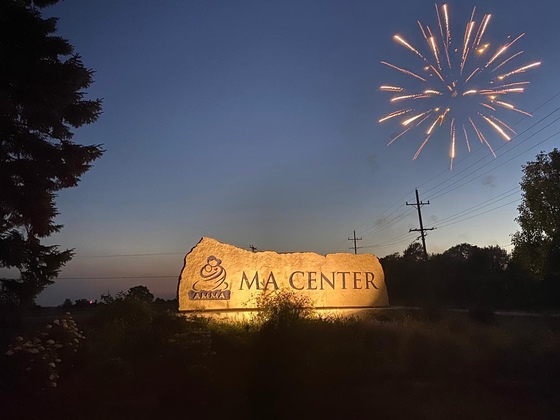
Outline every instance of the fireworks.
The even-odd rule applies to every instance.
[[[517,76],[540,65],[540,61],[511,68],[524,51],[510,51],[525,34],[523,33],[502,45],[495,47],[486,39],[487,31],[492,15],[486,13],[478,23],[475,19],[476,8],[474,8],[463,33],[457,35],[451,28],[448,5],[435,6],[437,22],[435,29],[418,21],[419,28],[425,43],[424,50],[416,47],[399,34],[392,36],[395,42],[415,55],[415,59],[421,70],[416,71],[384,61],[380,62],[405,76],[409,83],[400,85],[382,85],[379,90],[391,93],[390,103],[402,106],[398,109],[379,119],[379,123],[394,119],[400,120],[403,130],[389,141],[388,145],[415,128],[424,129],[424,139],[413,158],[417,158],[437,129],[449,132],[451,167],[456,156],[456,141],[464,139],[470,153],[469,132],[473,133],[480,142],[486,145],[492,154],[497,156],[482,131],[489,129],[508,141],[516,132],[497,116],[502,110],[530,116],[528,112],[519,109],[506,98],[523,93],[529,81],[515,81]]]

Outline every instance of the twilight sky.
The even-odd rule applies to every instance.
[[[381,257],[404,249],[419,236],[408,229],[419,227],[416,210],[404,203],[414,201],[414,189],[418,187],[421,200],[431,202],[422,208],[425,227],[437,227],[427,237],[428,252],[441,252],[463,241],[480,246],[499,245],[510,251],[510,235],[517,230],[515,219],[520,198],[521,166],[537,154],[560,146],[560,88],[559,75],[560,6],[550,1],[489,0],[448,2],[452,36],[461,39],[474,5],[478,24],[485,13],[493,14],[484,38],[492,52],[522,33],[527,32],[510,50],[525,52],[503,67],[509,71],[535,61],[542,61],[542,67],[509,78],[507,82],[530,81],[525,93],[507,96],[516,106],[533,114],[532,118],[510,111],[496,114],[519,134],[507,142],[482,122],[483,134],[497,153],[497,158],[470,132],[470,154],[462,136],[458,136],[455,166],[449,171],[450,128],[435,133],[415,162],[412,158],[425,137],[426,125],[413,129],[387,148],[390,138],[403,130],[397,119],[378,124],[380,118],[403,107],[388,102],[395,95],[378,89],[385,84],[425,89],[428,85],[379,63],[383,60],[426,76],[422,59],[391,39],[398,32],[428,57],[429,51],[416,20],[439,32],[433,0],[378,1],[290,0],[284,1],[70,0],[45,10],[45,14],[59,17],[59,32],[75,46],[86,66],[97,71],[89,96],[104,98],[104,113],[97,123],[76,130],[75,141],[82,144],[102,143],[107,151],[77,188],[60,193],[58,221],[66,227],[49,241],[75,250],[75,257],[63,270],[58,280],[38,297],[39,305],[60,305],[65,298],[99,298],[100,292],[114,293],[142,283],[158,296],[173,298],[185,254],[205,235],[238,246],[280,251],[347,252],[354,229],[361,238],[359,252],[371,252]]]

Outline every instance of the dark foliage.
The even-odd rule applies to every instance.
[[[55,364],[59,377],[50,378],[50,370],[36,370],[37,380],[56,379],[57,386],[42,389],[16,388],[0,388],[0,414],[7,418],[77,418],[84,419],[151,418],[172,419],[185,417],[278,419],[311,418],[368,418],[374,415],[390,418],[505,418],[512,419],[535,418],[536,408],[543,418],[554,418],[560,389],[556,380],[560,372],[558,320],[544,326],[543,321],[515,332],[496,325],[473,324],[464,317],[435,324],[397,318],[393,321],[296,318],[288,328],[271,328],[269,322],[233,325],[213,322],[197,318],[184,318],[137,299],[124,298],[96,307],[96,316],[84,328],[85,342],[69,370],[64,356]],[[25,340],[16,340],[7,359],[18,357],[26,374]]]
[[[520,226],[520,230],[511,236],[514,246],[513,259],[526,273],[536,280],[542,282],[543,298],[546,305],[558,305],[560,298],[560,152],[557,148],[547,154],[543,152],[538,154],[535,161],[529,162],[523,166],[524,175],[520,184],[522,189],[522,202],[518,207],[519,215],[516,219]]]
[[[496,246],[491,246],[483,248],[465,243],[457,245],[440,254],[432,254],[427,262],[419,258],[410,258],[411,253],[393,254],[381,259],[392,304],[401,305],[422,306],[429,312],[441,307],[466,308],[481,307],[507,309],[535,309],[547,304],[544,293],[545,287],[553,287],[553,282],[535,283],[522,267],[510,258],[506,251]]]
[[[68,41],[56,35],[56,18],[41,18],[39,9],[57,2],[52,0],[38,1],[5,0],[0,3],[0,266],[19,269],[19,280],[2,280],[2,290],[22,304],[29,304],[58,274],[62,266],[72,258],[72,250],[61,250],[55,245],[44,245],[41,240],[60,230],[62,226],[53,221],[58,212],[55,203],[57,192],[77,185],[81,177],[104,152],[99,145],[84,146],[74,143],[72,129],[94,122],[101,114],[101,99],[87,99],[85,91],[92,83],[93,71],[84,67],[81,59]]]

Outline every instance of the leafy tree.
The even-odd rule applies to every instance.
[[[417,242],[413,242],[407,247],[403,253],[403,258],[412,262],[415,262],[424,261],[424,253],[423,248],[421,244]]]
[[[445,251],[444,251],[443,255],[457,261],[467,262],[472,256],[474,252],[477,247],[473,245],[466,243],[462,243],[452,247]]]
[[[141,285],[137,286],[135,286],[129,289],[126,295],[126,297],[143,301],[150,303],[154,301],[154,295],[149,291],[148,287]]]
[[[40,9],[58,2],[58,0],[2,0],[0,4],[0,267],[15,268],[21,272],[18,280],[1,279],[3,291],[17,297],[21,304],[29,304],[47,285],[52,284],[61,269],[72,257],[72,250],[61,250],[55,245],[43,245],[42,240],[61,229],[62,225],[53,222],[58,213],[55,201],[58,191],[78,185],[81,177],[104,152],[99,145],[85,146],[74,143],[72,129],[94,122],[101,114],[101,99],[87,100],[85,91],[92,83],[93,71],[84,67],[80,57],[68,41],[56,35],[56,18],[42,18]]]
[[[477,274],[484,273],[489,274],[501,272],[506,269],[510,258],[506,250],[497,246],[489,246],[482,248],[466,243],[453,246],[444,252],[443,256],[447,257],[458,263],[463,263],[466,270],[471,274]]]
[[[519,224],[521,229],[512,235],[512,241],[514,245],[513,258],[522,266],[528,269],[539,280],[554,277],[560,277],[560,151],[556,148],[551,152],[547,154],[543,152],[537,155],[536,160],[523,166],[524,175],[520,184],[522,189],[522,203],[518,206],[519,216],[515,219]]]
[[[485,248],[476,247],[470,259],[471,269],[473,273],[484,273],[491,274],[502,273],[507,267],[510,261],[510,257],[506,250],[497,245],[484,247]]]

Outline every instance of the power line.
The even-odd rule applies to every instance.
[[[373,229],[385,219],[393,214],[400,209],[404,205],[400,204],[395,210],[388,215],[381,221],[376,221],[367,228],[363,232],[367,232],[372,229]],[[380,213],[379,214],[381,217],[384,213],[388,211],[396,205],[403,202],[402,201],[410,194],[408,193],[395,202]],[[362,228],[371,222],[367,222],[360,225],[356,230],[360,232]],[[336,246],[337,249],[341,247],[345,241],[340,241]],[[368,233],[367,235],[361,234],[364,236],[369,236],[378,232],[378,231]],[[389,226],[384,226],[378,230],[382,230]],[[392,223],[393,224],[400,220],[400,219]]]
[[[457,221],[445,224],[441,226],[438,226],[438,228],[444,228],[452,225],[457,224],[462,222],[488,213],[507,206],[520,201],[520,199],[517,199],[510,202],[506,203],[502,205],[488,210],[469,217],[464,218]]]
[[[476,212],[476,211],[494,204],[510,197],[516,194],[520,191],[520,187],[515,187],[487,200],[486,200],[471,207],[449,216],[443,219],[438,221],[438,223],[446,223],[440,227],[446,227],[452,225],[452,221]],[[405,233],[377,243],[370,245],[363,246],[362,248],[381,248],[398,245],[406,242],[409,240],[407,239],[403,241],[402,239],[410,234],[410,231]],[[485,212],[477,214],[473,217],[487,213]],[[458,223],[471,217],[460,220]]]
[[[383,220],[390,217],[391,216],[401,208],[403,207],[402,201],[406,199],[406,197],[413,191],[408,191],[403,197],[398,199],[397,201],[381,212],[379,217],[389,210],[395,206],[400,203],[400,205],[394,210],[389,214],[382,219]],[[364,234],[370,230],[375,228],[375,226],[383,222],[381,221],[375,221],[372,225],[363,231],[362,230],[362,234]],[[363,224],[356,230],[360,231],[361,227],[365,225],[366,224]]]
[[[557,109],[548,114],[523,131],[523,132],[516,135],[513,139],[514,140],[547,118],[558,110],[558,107]],[[559,96],[560,96],[560,92],[557,93],[533,110],[532,113],[537,111],[550,102]],[[440,176],[449,172],[447,169],[435,175],[431,178],[418,186],[421,187],[429,183]],[[459,160],[458,163],[468,160],[472,155],[470,154],[465,157]],[[516,125],[529,117],[523,117],[513,125]],[[495,150],[497,151],[506,146],[508,143],[504,143]],[[444,181],[428,190],[425,193],[430,191],[443,183],[448,181]],[[474,163],[470,165],[467,169],[475,165],[483,159],[479,159]],[[465,171],[461,171],[459,174],[455,174],[451,179],[458,175]],[[484,158],[488,157],[490,155],[486,155]]]
[[[454,190],[470,183],[477,179],[481,176],[487,174],[492,171],[506,164],[525,153],[529,150],[538,146],[547,141],[560,134],[560,130],[559,130],[538,143],[532,146],[527,149],[496,166],[487,170],[487,171],[481,174],[476,177],[464,182],[457,187],[453,189]],[[445,191],[440,193],[440,194],[430,198],[435,199],[447,194],[452,191],[450,190],[446,191],[444,190],[451,187],[459,182],[461,180],[458,180],[441,191]],[[489,162],[478,169],[481,169],[485,166],[493,162]],[[537,132],[535,135],[539,133]]]
[[[454,219],[465,216],[478,210],[496,203],[497,202],[505,199],[517,194],[520,190],[520,187],[515,187],[497,196],[461,211],[445,218],[438,220],[438,223],[445,223]]]
[[[498,158],[491,160],[467,174],[466,176],[472,175],[483,168],[493,163],[498,159],[502,157],[533,137],[560,119],[560,116],[545,126],[521,141],[516,142],[515,145],[506,151]],[[488,155],[481,159],[478,160],[446,180],[441,182],[433,187],[428,189],[425,194],[449,182],[453,179],[459,176],[484,160],[490,156]],[[516,136],[514,140],[518,138],[553,114],[560,110],[560,106],[553,111]],[[461,180],[460,179],[434,193],[437,194],[450,188]],[[498,150],[506,145],[505,143],[496,150]],[[437,197],[430,197],[431,199],[435,199]],[[502,166],[499,165],[492,169]],[[442,195],[441,193],[438,197]]]
[[[409,236],[411,232],[407,232],[405,233],[400,235],[394,238],[378,243],[371,245],[361,247],[364,248],[384,248],[399,245],[405,243],[409,241],[409,238],[404,238],[405,236]]]
[[[78,255],[73,258],[77,259],[101,258],[126,257],[139,257],[148,256],[171,255],[185,255],[185,253],[175,252],[162,252],[160,253],[144,253],[128,254],[94,255],[88,255],[82,256]]]
[[[404,219],[410,215],[414,212],[413,210],[409,210],[400,214],[387,224],[374,231],[361,235],[365,237],[370,236],[371,236],[380,232],[394,225]]]
[[[173,278],[178,279],[180,275],[162,275],[160,276],[102,276],[80,277],[57,277],[56,280],[108,280],[129,279],[152,279]],[[8,280],[20,280],[17,278],[5,279]]]

